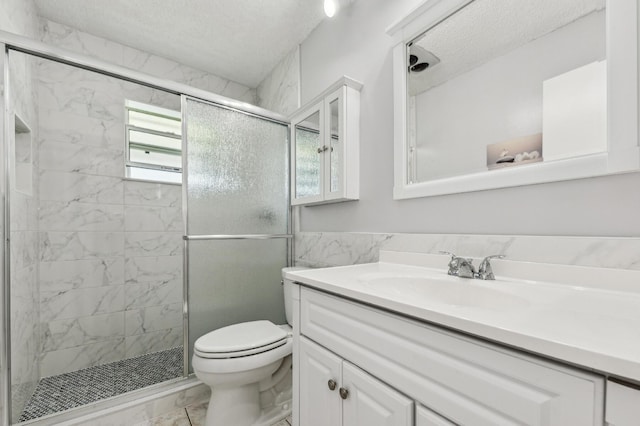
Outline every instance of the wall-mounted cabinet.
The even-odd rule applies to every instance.
[[[362,84],[347,77],[343,77],[293,115],[291,121],[291,156],[292,162],[291,205],[308,205],[359,199],[359,139],[360,91]]]

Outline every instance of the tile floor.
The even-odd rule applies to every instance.
[[[183,372],[183,350],[181,346],[167,350],[72,372],[41,379],[34,393],[21,414],[20,421],[25,421],[88,404],[106,398],[121,394],[182,376]],[[188,423],[174,423],[179,425],[191,425]]]
[[[134,426],[204,426],[205,419],[208,402],[190,405],[185,408],[151,419],[147,421],[135,424]],[[273,425],[274,426],[289,426],[292,424],[291,417],[290,417]]]

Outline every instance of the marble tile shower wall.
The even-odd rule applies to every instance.
[[[38,355],[39,345],[37,329],[38,321],[37,278],[37,207],[35,199],[37,187],[32,187],[32,195],[28,195],[12,191],[10,196],[14,201],[11,205],[11,216],[12,266],[11,292],[17,295],[11,307],[11,314],[17,317],[11,324],[12,332],[17,335],[17,343],[11,347],[13,363],[11,372],[12,390],[12,403],[15,421],[35,387],[38,379]],[[36,127],[37,115],[35,99],[37,91],[33,89],[34,63],[24,60],[12,61],[12,72],[16,74],[12,99],[16,110],[25,123],[31,126],[33,132],[37,131]],[[0,4],[0,30],[2,30],[37,38],[38,34],[38,25],[35,7],[33,3],[20,0],[2,0]],[[3,402],[4,398],[0,398],[0,418],[3,418],[4,409]],[[0,82],[0,97],[5,94],[4,88]],[[33,180],[37,177],[34,167]],[[31,160],[37,162],[35,155]]]
[[[45,377],[174,347],[182,344],[182,245],[181,186],[124,180],[124,98],[179,110],[180,97],[42,59],[39,63],[39,174],[40,178],[39,223],[40,297],[41,376]]]
[[[437,253],[441,250],[453,252],[462,256],[476,257],[480,258],[490,254],[503,254],[512,260],[571,265],[623,269],[640,270],[640,238],[575,237],[547,236],[470,235],[440,234],[366,233],[331,232],[298,232],[295,236],[295,264],[299,266],[325,267],[374,262],[378,260],[380,250],[417,252],[422,253]]]
[[[208,73],[188,67],[174,61],[158,56],[80,31],[55,22],[42,19],[41,24],[42,41],[48,44],[70,50],[91,57],[95,57],[113,64],[123,66],[158,77],[178,82],[224,96],[253,104],[256,104],[256,90],[235,82]]]
[[[299,106],[299,83],[300,76],[299,72],[300,54],[300,49],[297,47],[283,59],[257,87],[257,97],[258,105],[266,109],[277,112],[283,115],[287,116],[293,113]]]
[[[38,302],[38,252],[37,185],[37,155],[31,148],[29,140],[37,141],[38,133],[37,124],[38,120],[37,101],[36,60],[13,52],[10,59],[12,107],[15,114],[31,130],[20,143],[14,136],[11,141],[11,150],[16,163],[28,163],[32,165],[30,186],[21,181],[16,187],[17,179],[15,169],[11,171],[10,208],[10,230],[11,251],[10,255],[11,327],[11,335],[14,336],[11,348],[11,360],[12,405],[15,420],[33,391],[39,378],[38,360],[40,345],[38,326],[39,307]],[[8,123],[11,128],[15,123]]]

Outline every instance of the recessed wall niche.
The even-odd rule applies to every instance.
[[[33,161],[32,138],[32,132],[28,125],[17,115],[15,115],[15,134],[14,161],[15,173],[14,178],[15,190],[28,195],[32,195],[32,177]]]

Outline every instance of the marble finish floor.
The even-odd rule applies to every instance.
[[[85,369],[41,379],[32,396],[26,405],[20,417],[20,421],[26,421],[95,402],[102,399],[111,397],[182,376],[183,372],[183,349],[182,346],[174,348]]]
[[[204,426],[205,424],[206,410],[208,405],[208,401],[203,403],[193,404],[186,407],[149,420],[135,424],[134,426]],[[288,418],[276,423],[272,426],[292,426],[291,415]]]

